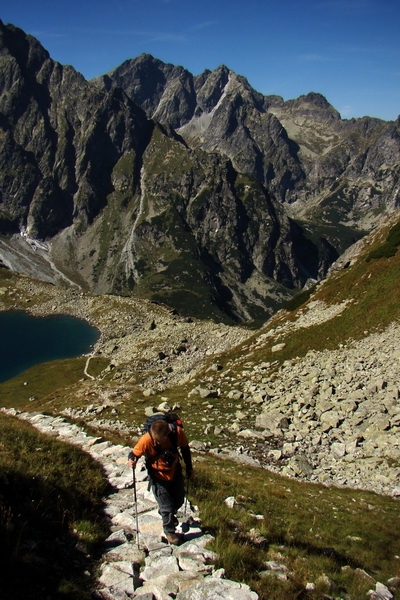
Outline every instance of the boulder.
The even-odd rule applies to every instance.
[[[203,399],[210,398],[217,398],[218,396],[219,395],[217,390],[205,388],[199,388],[198,391],[199,396]]]
[[[240,437],[242,437],[248,439],[264,439],[264,435],[261,433],[252,429],[245,429],[240,431],[236,434]]]
[[[313,471],[313,467],[312,466],[304,455],[296,455],[289,460],[288,466],[296,475],[301,476],[308,476],[312,475]]]
[[[394,596],[393,595],[387,587],[387,586],[379,582],[377,582],[375,588],[375,590],[369,590],[367,594],[368,597],[372,600],[393,600]]]
[[[282,411],[274,410],[269,411],[267,410],[258,415],[255,422],[256,427],[258,427],[269,430],[282,429],[287,429],[289,426],[289,421],[288,416],[281,412]]]

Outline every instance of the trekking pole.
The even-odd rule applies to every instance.
[[[181,528],[182,526],[182,530],[183,534],[188,532],[190,527],[188,521],[186,514],[187,516],[187,505],[188,501],[189,485],[189,478],[187,478],[186,483],[185,499],[184,510],[183,522]]]
[[[134,497],[135,509],[136,529],[136,536],[138,549],[140,549],[139,542],[139,533],[138,518],[137,497],[136,486],[135,467],[132,468],[133,476]]]
[[[186,518],[187,505],[188,501],[189,485],[189,481],[190,481],[188,477],[186,479],[186,486],[185,499],[184,514],[184,518]]]

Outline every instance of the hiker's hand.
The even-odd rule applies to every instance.
[[[137,462],[138,458],[134,455],[132,451],[131,451],[128,456],[128,466],[133,469],[136,467]]]

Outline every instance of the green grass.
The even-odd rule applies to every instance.
[[[308,301],[311,296],[315,291],[317,285],[314,285],[309,288],[301,292],[295,296],[286,303],[283,308],[288,311],[292,311],[303,305],[307,301]]]
[[[400,245],[400,223],[398,223],[392,227],[389,232],[384,243],[380,245],[369,253],[366,258],[367,261],[380,259],[383,258],[389,258],[395,255]]]
[[[54,393],[59,389],[63,391],[68,387],[78,384],[83,379],[87,379],[84,375],[84,367],[86,362],[86,358],[79,357],[74,359],[66,359],[48,362],[37,365],[27,370],[21,374],[11,379],[0,384],[0,388],[1,406],[16,408],[24,410],[41,410],[42,403],[50,393]],[[89,373],[94,375],[106,365],[105,359],[98,360],[97,357],[91,360],[89,367]]]
[[[264,470],[237,465],[215,458],[196,464],[196,477],[191,486],[191,498],[199,505],[204,527],[217,537],[212,547],[220,554],[219,565],[225,568],[227,577],[247,583],[260,594],[260,600],[288,600],[300,597],[324,598],[324,585],[320,583],[312,594],[305,591],[307,582],[317,582],[322,575],[326,575],[333,581],[333,596],[364,600],[371,583],[362,578],[356,569],[362,569],[377,580],[383,582],[392,577],[400,575],[400,562],[395,558],[400,552],[400,516],[397,500],[367,492],[302,483],[272,474]],[[259,572],[263,570],[263,562],[272,560],[286,566],[290,573],[286,582],[260,576]],[[237,496],[243,508],[228,509],[223,502],[227,496]],[[258,529],[258,538],[250,535],[252,529]],[[256,519],[250,513],[264,516],[263,520]]]
[[[101,467],[89,456],[76,448],[39,433],[26,423],[0,413],[0,563],[0,593],[2,600],[41,600],[45,598],[69,600],[89,600],[93,583],[94,559],[100,544],[107,534],[107,527],[98,515],[106,488],[106,482]]]
[[[110,361],[106,358],[101,356],[96,356],[92,358],[91,359],[87,371],[91,376],[96,377],[100,375],[104,369],[108,366]]]

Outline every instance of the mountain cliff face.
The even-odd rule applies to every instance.
[[[252,89],[246,79],[237,75],[224,66],[195,77],[181,67],[166,65],[147,54],[123,63],[124,64],[94,81],[107,89],[120,87],[152,117],[175,128],[191,147],[199,147],[210,152],[218,152],[230,158],[236,169],[257,179],[280,201],[290,204],[289,213],[295,218],[328,227],[335,226],[336,233],[331,240],[335,243],[343,232],[336,230],[338,222],[348,227],[369,230],[383,210],[396,208],[399,204],[400,122],[387,122],[367,117],[360,119],[342,120],[338,112],[319,94],[313,93],[285,102],[279,96],[264,96]]]
[[[374,222],[375,214],[397,204],[399,140],[398,124],[368,119],[345,123],[320,95],[312,95],[285,103],[278,97],[265,97],[251,89],[246,80],[223,67],[195,77],[182,68],[166,65],[147,55],[128,61],[109,74],[89,83],[70,66],[63,66],[52,60],[39,42],[16,27],[0,24],[0,260],[8,267],[55,282],[74,283],[94,292],[144,296],[172,305],[184,313],[220,319],[263,319],[310,278],[320,278],[340,252],[361,233],[359,213],[366,212],[362,227]],[[363,197],[357,192],[368,179],[369,186]],[[349,143],[343,151],[343,131]],[[361,138],[365,149],[361,157]]]
[[[151,128],[142,110],[132,103],[127,104],[121,93],[104,94],[96,89],[71,67],[64,67],[50,59],[48,54],[36,40],[13,27],[0,26],[1,65],[0,78],[1,143],[1,230],[13,233],[25,228],[31,236],[43,239],[51,237],[77,220],[86,227],[106,204],[106,195],[113,189],[110,172],[118,159],[127,149],[133,152],[136,175],[140,168],[140,155],[151,134]]]

